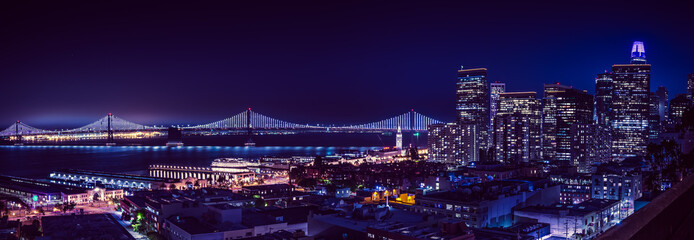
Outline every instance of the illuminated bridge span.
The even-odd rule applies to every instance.
[[[404,131],[426,131],[428,125],[442,122],[423,115],[414,111],[410,111],[387,119],[369,123],[355,125],[331,126],[308,124],[301,124],[289,122],[266,116],[248,109],[229,118],[206,124],[197,125],[193,126],[181,127],[182,130],[242,130],[246,129],[261,130],[265,129],[270,130],[276,129],[301,130],[344,131],[396,131],[399,127]],[[0,136],[56,135],[65,134],[88,133],[108,133],[108,140],[112,140],[114,132],[120,133],[127,132],[150,131],[159,131],[166,130],[168,127],[158,126],[148,126],[131,122],[110,114],[94,122],[78,128],[63,130],[46,130],[33,127],[22,122],[18,121],[6,129],[0,132]]]
[[[28,125],[19,121],[16,122],[9,127],[2,131],[0,131],[0,136],[22,135],[46,134],[47,134],[55,132],[36,128]]]
[[[135,123],[125,120],[110,114],[94,122],[84,126],[74,129],[64,130],[61,132],[68,132],[66,133],[77,132],[103,132],[111,130],[118,131],[133,131],[151,129],[156,129],[156,128]]]
[[[293,123],[269,117],[259,113],[248,110],[228,118],[218,121],[206,124],[188,127],[184,127],[184,129],[244,129],[248,128],[259,129],[314,129],[347,130],[372,130],[395,131],[400,127],[403,131],[426,131],[428,125],[433,124],[442,123],[442,122],[426,116],[414,111],[407,112],[397,116],[376,122],[356,125],[336,126],[331,126],[304,124]]]

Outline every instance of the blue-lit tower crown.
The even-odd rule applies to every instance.
[[[631,63],[634,64],[644,64],[646,63],[646,59],[644,43],[640,41],[635,41],[633,44],[631,52]]]

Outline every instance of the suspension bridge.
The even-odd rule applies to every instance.
[[[442,123],[441,121],[428,117],[412,110],[386,119],[368,123],[351,125],[330,125],[294,123],[270,117],[254,111],[249,108],[231,117],[205,124],[195,125],[171,126],[183,132],[235,131],[242,130],[247,131],[250,136],[252,131],[279,131],[283,130],[296,131],[339,132],[357,132],[361,131],[376,132],[393,132],[399,129],[408,132],[426,132],[428,125]],[[49,130],[33,127],[21,121],[17,121],[7,128],[0,132],[0,137],[10,138],[14,141],[21,142],[23,137],[51,141],[69,140],[71,137],[83,139],[101,139],[106,138],[109,143],[113,142],[114,136],[121,138],[128,138],[160,136],[172,127],[165,126],[149,126],[128,121],[109,113],[108,115],[84,126],[72,129]]]

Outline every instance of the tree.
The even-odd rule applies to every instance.
[[[412,160],[419,160],[420,158],[419,153],[418,155],[418,150],[416,146],[415,146],[410,149],[410,156]]]
[[[267,204],[264,199],[260,198],[257,198],[255,201],[255,206],[256,208],[265,207]]]
[[[0,216],[8,215],[9,210],[5,201],[0,201]]]
[[[300,186],[306,188],[314,189],[317,185],[317,180],[312,178],[301,178],[295,183]]]
[[[40,222],[37,220],[33,220],[31,225],[25,225],[21,226],[21,230],[20,230],[22,238],[23,239],[36,239],[36,237],[41,236],[40,227]]]
[[[679,144],[672,140],[666,140],[658,144],[652,143],[647,146],[647,159],[651,165],[651,170],[653,171],[653,175],[648,177],[646,180],[651,186],[651,191],[659,191],[663,180],[668,180],[673,182],[678,181],[677,173],[682,171],[684,166],[687,165],[686,160],[683,156],[687,156],[681,153]]]
[[[314,166],[321,167],[319,166],[323,166],[323,161],[322,156],[319,156],[319,155],[315,157],[314,162]]]
[[[166,240],[166,239],[162,234],[155,232],[148,232],[147,234],[147,238],[150,240]]]
[[[140,233],[144,233],[146,232],[148,228],[146,218],[146,214],[145,210],[141,209],[140,209],[136,211],[135,210],[132,220],[132,224],[133,230]]]
[[[326,193],[328,194],[332,194],[336,193],[337,189],[337,188],[338,187],[333,184],[330,184],[326,185]]]
[[[694,131],[694,108],[688,108],[688,109],[684,111],[682,118],[682,129],[686,131]]]
[[[74,210],[76,206],[76,203],[72,202],[70,202],[66,205],[67,211],[69,211]]]

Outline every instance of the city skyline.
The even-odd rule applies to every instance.
[[[131,3],[0,2],[0,80],[0,94],[7,102],[0,117],[0,239],[141,239],[352,240],[375,239],[403,240],[536,239],[688,239],[694,232],[689,226],[694,212],[694,76],[693,17],[690,4],[555,1],[505,2],[338,2],[145,2]]]
[[[357,123],[398,114],[411,108],[442,121],[455,120],[454,104],[455,94],[450,87],[455,84],[455,71],[461,64],[466,68],[489,68],[489,82],[504,82],[508,91],[541,91],[543,84],[558,82],[594,94],[595,75],[609,69],[614,63],[627,63],[632,41],[644,41],[649,61],[654,67],[651,90],[663,85],[669,90],[671,99],[685,91],[691,48],[673,35],[690,34],[681,31],[688,20],[678,8],[661,18],[646,19],[642,29],[628,29],[600,40],[571,39],[563,34],[547,36],[538,32],[555,28],[552,24],[540,24],[528,32],[502,38],[495,30],[509,30],[514,26],[502,26],[496,21],[510,22],[515,13],[506,5],[500,13],[485,15],[489,9],[479,5],[485,11],[464,17],[486,27],[489,35],[476,40],[463,39],[443,41],[441,46],[433,47],[432,43],[453,37],[464,36],[465,32],[453,34],[441,28],[456,26],[456,11],[461,5],[430,6],[422,10],[415,10],[416,5],[405,5],[381,17],[373,12],[348,6],[332,7],[332,13],[342,13],[324,24],[310,24],[313,14],[329,6],[308,6],[303,21],[288,19],[293,25],[282,33],[298,31],[293,40],[255,54],[247,53],[277,42],[264,30],[254,36],[251,24],[238,34],[213,35],[232,25],[219,10],[216,20],[220,20],[219,30],[200,28],[213,20],[193,11],[178,18],[171,15],[184,6],[171,5],[155,11],[150,5],[134,12],[120,24],[113,21],[126,9],[117,8],[111,13],[95,19],[92,25],[80,22],[78,17],[59,18],[55,24],[70,33],[51,32],[19,17],[22,13],[43,14],[42,20],[57,14],[47,6],[33,9],[21,5],[5,9],[18,10],[4,17],[16,21],[9,30],[11,37],[2,41],[7,51],[1,60],[8,69],[0,74],[14,91],[6,92],[6,97],[14,103],[0,117],[0,123],[10,124],[17,120],[42,128],[65,128],[81,126],[111,112],[141,124],[179,124],[212,122],[249,107],[292,122],[333,123]],[[580,8],[561,19],[565,24],[571,17],[584,18],[583,12],[619,10],[602,24],[622,24],[618,17],[625,15],[632,6],[622,7],[607,5],[601,10]],[[258,20],[266,30],[283,28],[277,19],[288,16],[281,12],[271,12],[278,15]],[[436,15],[412,30],[393,22]],[[80,10],[67,10],[65,14],[78,13],[90,15],[101,13],[103,6],[89,5]],[[350,13],[363,13],[374,21],[370,24],[349,25],[349,20],[354,20]],[[172,27],[183,22],[181,35],[167,36],[156,27]],[[225,46],[222,41],[242,37],[249,48]],[[593,20],[578,28],[585,32],[601,32]],[[392,43],[393,33],[399,37],[420,36],[397,45]],[[354,34],[370,32],[374,40],[368,41]],[[107,35],[94,27],[104,23],[110,31]],[[544,19],[535,17],[517,21],[537,23]],[[398,26],[388,34],[377,31],[389,26]],[[359,40],[344,50],[338,47],[354,40]],[[161,20],[151,20],[144,10],[152,10],[151,14]],[[431,39],[422,36],[417,31],[431,32]],[[512,60],[511,56],[524,56],[532,59]],[[241,13],[236,19],[254,19]],[[185,37],[193,28],[201,32]],[[206,41],[213,41],[209,47],[199,46]],[[334,41],[347,35],[352,37],[340,42]],[[224,53],[237,52],[238,59]],[[306,46],[324,39],[324,44]],[[197,84],[184,85],[183,81],[192,81]],[[144,47],[151,48],[146,53],[140,52]],[[257,9],[256,5],[239,8]],[[273,79],[278,72],[284,77]],[[347,28],[352,31],[334,33]],[[150,37],[139,41],[138,36]],[[378,4],[375,9],[387,8]],[[37,30],[28,33],[24,28]],[[25,37],[32,41],[18,41]],[[212,6],[195,6],[206,9]]]
[[[192,125],[189,123],[198,124],[205,124],[205,122],[199,122],[201,121],[193,122],[184,122],[187,120],[175,120],[180,122],[172,123],[169,125],[176,126],[181,126]],[[170,120],[161,120],[158,122],[147,122],[152,125],[167,126]],[[643,43],[639,41],[635,41],[632,47],[632,57],[633,59],[635,49],[636,47],[636,43],[640,43],[640,47],[639,51],[643,52]],[[49,126],[54,128],[52,129],[59,129],[62,127],[64,129],[65,124],[61,126],[56,125],[52,125],[40,124],[39,126]],[[487,82],[487,88],[491,85],[498,84],[502,84],[505,86],[505,82],[495,81],[497,82]],[[318,123],[312,123],[307,124],[330,125],[336,125],[335,123],[324,122]],[[366,123],[350,122],[340,122],[344,125],[364,124]],[[589,92],[592,96],[594,93],[594,89],[580,89],[576,88],[575,89]],[[543,98],[542,94],[536,93],[536,99],[543,99],[547,97],[545,95]],[[674,95],[670,95],[670,99],[674,99],[678,95],[683,94],[687,94],[686,93],[679,93]],[[546,85],[564,84],[559,82],[549,84],[549,83],[542,84],[546,89]],[[605,70],[607,72],[596,74],[599,76],[613,72]],[[381,118],[389,118],[393,116],[378,116]],[[465,71],[470,70],[477,70],[475,69],[464,68]],[[76,126],[74,123],[71,123],[66,126]],[[597,76],[595,84],[600,79]],[[687,79],[686,79],[684,84],[688,84]],[[690,78],[691,73],[686,76]],[[485,77],[487,71],[485,68]],[[569,88],[575,88],[572,86],[569,86]],[[337,126],[341,126],[338,122]],[[646,59],[644,55],[643,59]],[[411,111],[415,111],[412,108]],[[368,122],[374,122],[373,120]],[[25,121],[17,120],[23,122]],[[215,119],[211,121],[216,121]],[[658,87],[662,88],[663,86]],[[459,72],[462,70],[458,70]],[[249,110],[252,108],[248,108]],[[47,130],[51,130],[50,128]],[[231,115],[228,116],[231,117]],[[94,119],[93,118],[92,123]]]

